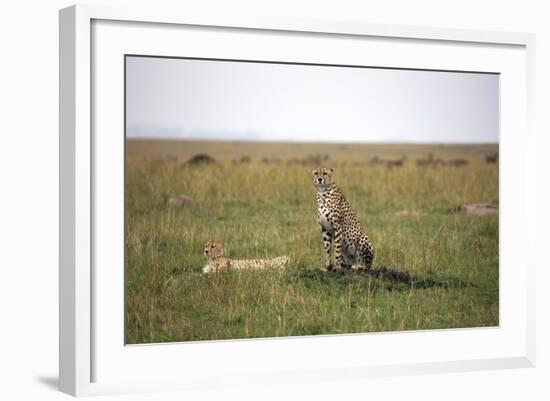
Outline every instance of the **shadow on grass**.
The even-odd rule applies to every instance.
[[[454,276],[438,275],[431,273],[422,276],[418,275],[414,275],[408,272],[382,266],[372,268],[368,270],[358,270],[344,269],[336,271],[325,272],[319,269],[309,269],[292,271],[287,277],[288,283],[300,283],[309,288],[321,286],[325,286],[334,289],[344,289],[352,286],[371,290],[384,289],[390,291],[404,291],[412,289],[447,288],[462,288],[475,285],[464,281]]]

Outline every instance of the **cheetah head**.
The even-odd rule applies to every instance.
[[[324,189],[328,187],[332,184],[332,176],[334,169],[330,168],[322,167],[315,167],[311,172],[311,176],[313,185],[318,189]]]
[[[220,241],[207,241],[204,246],[203,251],[204,255],[209,259],[214,259],[223,256],[223,247]]]

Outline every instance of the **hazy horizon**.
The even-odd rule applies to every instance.
[[[457,145],[464,146],[473,145],[471,146],[486,145],[499,145],[499,142],[400,142],[396,141],[392,142],[371,141],[373,142],[361,141],[354,142],[332,141],[311,141],[273,140],[221,139],[198,137],[151,137],[139,136],[131,137],[127,136],[125,140],[146,141],[162,141],[215,142],[240,143],[258,143],[267,144],[272,143],[277,144],[281,143],[304,144],[320,144],[335,145],[344,144],[349,145],[353,144],[374,145],[432,145],[453,146]]]
[[[499,76],[492,74],[340,67],[316,65],[299,65],[129,56],[126,60],[126,134],[128,139],[168,139],[253,142],[457,144],[499,144]]]

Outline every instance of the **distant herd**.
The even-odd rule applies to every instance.
[[[289,166],[295,165],[304,166],[317,166],[327,162],[329,159],[329,154],[311,154],[301,158],[292,158],[285,160],[275,157],[264,157],[259,160],[263,164],[285,164]],[[434,168],[451,167],[459,167],[468,165],[470,161],[463,158],[456,158],[446,159],[436,158],[431,153],[426,156],[415,160],[417,166],[422,167]],[[355,161],[350,164],[354,167],[370,167],[381,166],[391,169],[403,167],[407,160],[406,156],[396,159],[383,159],[376,155],[365,161]],[[187,165],[210,164],[217,162],[213,158],[205,154],[197,154],[187,161]],[[242,165],[251,163],[253,159],[249,156],[240,156],[231,160],[232,165]],[[498,163],[498,153],[484,154],[485,163]],[[165,159],[168,161],[178,160],[172,155],[167,155]],[[348,163],[344,162],[340,165],[345,165]]]

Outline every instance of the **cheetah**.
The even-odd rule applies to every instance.
[[[370,268],[374,257],[374,248],[361,224],[340,190],[332,181],[333,168],[317,167],[311,171],[311,179],[317,190],[316,200],[317,206],[317,218],[321,227],[323,243],[323,263],[325,271],[333,270],[331,263],[331,249],[334,242],[335,265],[333,269],[337,270],[345,266],[353,269]]]
[[[218,241],[207,241],[204,246],[204,254],[208,260],[202,271],[204,273],[209,273],[230,270],[251,270],[274,269],[284,269],[289,261],[289,256],[284,256],[268,259],[230,259],[224,256],[223,245]]]

